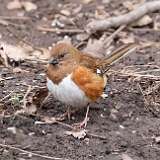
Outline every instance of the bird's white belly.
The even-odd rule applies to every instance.
[[[47,84],[48,90],[52,93],[55,98],[64,103],[67,105],[70,105],[74,107],[79,107],[86,106],[90,101],[90,100],[80,88],[72,81],[71,76],[72,75],[69,75],[63,79],[59,84],[54,84],[51,80],[47,78]]]

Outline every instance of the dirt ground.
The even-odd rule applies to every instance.
[[[8,69],[3,66],[0,67],[0,74],[3,81],[0,80],[0,100],[12,91],[15,97],[10,97],[0,103],[0,144],[6,144],[27,151],[48,156],[48,158],[30,154],[14,148],[10,148],[0,145],[0,160],[39,160],[54,159],[50,157],[54,157],[72,160],[152,160],[160,160],[160,121],[158,111],[153,113],[154,108],[150,107],[152,112],[145,107],[144,98],[140,90],[139,85],[144,89],[153,84],[159,82],[159,80],[152,80],[146,79],[139,81],[127,76],[123,76],[119,74],[112,74],[109,78],[109,83],[112,93],[104,100],[100,100],[95,104],[91,104],[91,109],[89,113],[90,119],[87,126],[87,130],[94,135],[99,135],[99,137],[92,136],[88,136],[81,140],[75,138],[64,134],[68,128],[55,124],[50,124],[39,125],[34,123],[39,119],[35,116],[20,115],[16,116],[12,113],[19,109],[19,99],[22,99],[29,85],[36,86],[46,86],[45,71],[45,67],[39,63],[31,64],[27,62],[22,62],[19,67],[30,72],[24,73],[13,73],[13,69]],[[58,34],[51,32],[42,32],[37,30],[35,26],[45,25],[49,25],[54,18],[54,15],[59,13],[59,4],[65,7],[71,2],[70,0],[32,0],[38,6],[37,10],[23,14],[31,19],[26,21],[18,20],[10,20],[13,24],[6,26],[0,24],[0,31],[1,39],[12,44],[17,44],[20,40],[24,40],[37,47],[46,47],[51,46],[51,44],[60,40],[66,35],[72,37],[72,42],[76,45],[80,43],[76,38],[78,33],[66,33]],[[158,47],[154,46],[149,46],[130,55],[119,62],[111,69],[116,70],[121,70],[128,66],[144,70],[147,69],[154,69],[160,65],[160,52]],[[123,0],[111,0],[112,2],[103,4],[101,0],[94,1],[88,4],[82,4],[80,1],[72,0],[72,3],[76,6],[81,4],[82,8],[80,12],[85,14],[81,17],[70,15],[75,18],[76,28],[83,29],[94,13],[97,6],[104,5],[107,13],[112,16],[128,12],[122,4]],[[153,24],[141,27],[129,29],[124,31],[130,36],[134,36],[137,41],[144,41],[158,43],[160,38],[160,31],[153,29]],[[43,108],[38,108],[38,113],[44,115],[53,116],[65,112],[65,106],[51,97],[49,101]],[[23,9],[15,10],[7,10],[6,6],[9,0],[0,0],[0,16],[14,16],[23,12]],[[71,122],[66,119],[65,123],[72,124],[81,121],[85,115],[85,109],[73,115]],[[150,14],[153,20],[158,16],[160,12]],[[121,40],[121,35],[114,40],[115,44]],[[66,24],[65,28],[72,28],[72,25]],[[14,135],[13,127],[17,128]],[[95,35],[98,39],[101,35]],[[158,76],[160,73],[156,72]]]

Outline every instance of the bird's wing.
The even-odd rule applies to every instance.
[[[83,90],[87,97],[94,101],[102,95],[104,88],[106,84],[106,83],[105,79],[101,76],[97,74],[92,72],[92,70],[91,70],[86,67],[82,66],[79,66],[73,71],[72,76],[72,80],[78,85],[81,90]]]

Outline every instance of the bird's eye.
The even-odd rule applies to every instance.
[[[61,54],[61,56],[60,54],[58,58],[63,58],[64,56],[64,54]]]
[[[59,60],[56,58],[54,58],[50,60],[49,63],[50,64],[55,65],[59,64]]]

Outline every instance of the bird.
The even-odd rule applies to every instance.
[[[71,44],[66,43],[62,42],[57,44],[52,48],[50,53],[51,57],[49,60],[46,73],[47,77],[47,87],[49,91],[54,97],[56,99],[63,103],[67,106],[67,114],[70,119],[70,107],[78,109],[86,107],[87,109],[86,115],[84,119],[80,124],[80,127],[86,127],[88,119],[89,104],[98,100],[103,94],[107,85],[107,78],[106,73],[112,64],[119,60],[126,55],[133,51],[136,47],[136,43],[131,43],[123,45],[113,52],[112,54],[105,58],[100,58],[94,57],[87,53],[84,53],[76,48]]]

